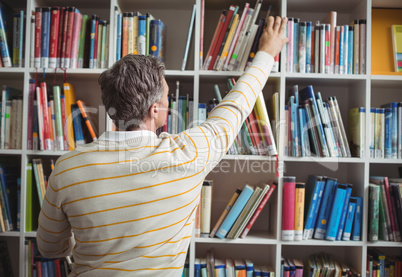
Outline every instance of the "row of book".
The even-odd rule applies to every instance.
[[[247,184],[242,188],[237,188],[231,197],[211,231],[212,192],[213,184],[212,180],[205,180],[202,187],[200,203],[197,211],[196,222],[196,236],[207,237],[217,237],[222,239],[226,238],[230,239],[245,238],[256,220],[277,186],[276,183],[265,184],[261,186],[254,186]]]
[[[66,151],[74,149],[76,145],[80,145],[97,140],[98,125],[97,121],[98,109],[87,107],[84,102],[80,100],[76,100],[74,86],[70,83],[63,83],[63,86],[55,85],[50,89],[45,81],[38,83],[32,78],[29,85],[28,106],[28,129],[27,150],[53,150]]]
[[[20,205],[21,185],[20,170],[20,166],[17,159],[12,159],[2,158],[0,162],[0,230],[1,232],[10,231],[20,231]]]
[[[355,20],[349,25],[337,25],[337,11],[331,11],[322,21],[318,21],[314,24],[310,21],[301,21],[300,18],[288,17],[287,36],[290,42],[284,47],[284,52],[282,56],[285,61],[286,67],[286,72],[315,73],[338,74],[366,74],[366,19]]]
[[[267,18],[261,18],[257,21],[261,9],[262,1],[257,0],[253,9],[247,1],[242,12],[239,11],[239,6],[235,5],[231,5],[228,9],[223,10],[220,16],[212,39],[207,53],[204,60],[201,64],[203,70],[219,70],[242,71],[250,65],[258,49],[258,43],[267,19],[270,13],[270,7],[267,13]],[[275,58],[275,63],[272,71],[276,73],[279,69],[279,54]],[[200,58],[203,59],[203,54]]]
[[[398,159],[402,158],[402,103],[396,102],[391,102],[380,106],[380,108],[370,108],[370,122],[369,126],[371,127],[369,137],[369,154],[370,158]]]
[[[22,90],[3,85],[1,93],[0,128],[0,149],[22,149],[22,130],[23,108]]]
[[[118,7],[115,8],[116,26],[116,61],[128,54],[152,55],[157,57],[164,61],[165,59],[166,37],[166,26],[162,20],[156,18],[149,13],[143,14],[137,11],[133,12],[118,12]]]
[[[34,12],[31,17],[30,63],[30,67],[41,68],[104,68],[108,67],[110,26],[108,20],[101,20],[95,13],[91,16],[82,13],[76,8],[71,6],[65,7],[56,7],[36,7]]]
[[[68,257],[64,258],[51,259],[42,257],[37,247],[36,240],[34,239],[27,239],[25,242],[25,247],[26,267],[27,277],[35,277],[33,276],[42,277],[46,276],[51,277],[67,277],[72,272],[73,264],[72,258]]]
[[[367,252],[366,276],[389,277],[397,277],[402,276],[402,253],[395,256],[386,254],[380,250],[376,248],[369,248]]]
[[[350,240],[357,241],[361,240],[363,198],[358,196],[351,196],[353,184],[342,184],[335,178],[316,175],[309,175],[307,182],[296,182],[296,177],[292,176],[283,176],[283,183],[282,214],[282,240],[294,240],[323,239],[331,241],[340,240],[348,241]]]
[[[213,251],[209,250],[205,257],[196,258],[194,264],[194,277],[209,277],[213,276],[218,277],[227,277],[244,276],[263,277],[275,276],[275,271],[272,266],[256,264],[250,259],[241,259],[223,258],[219,258],[215,257]],[[188,269],[185,265],[182,277],[183,276],[189,276]]]
[[[313,86],[309,85],[299,91],[298,85],[294,85],[288,103],[285,107],[285,119],[286,127],[284,143],[285,143],[285,155],[297,157],[315,156],[322,157],[351,157],[351,153],[337,99],[335,96],[329,97],[328,102],[324,102],[320,92],[314,93]]]
[[[374,242],[379,240],[388,241],[401,241],[402,221],[402,178],[390,178],[386,176],[370,176],[369,183],[369,210],[368,217],[369,221],[368,230],[368,239]]]
[[[24,63],[24,42],[25,37],[24,18],[24,11],[15,11],[2,0],[0,3],[0,67],[22,67]]]
[[[324,252],[320,252],[311,255],[306,258],[302,266],[297,260],[286,258],[282,258],[281,262],[282,266],[282,272],[281,276],[285,277],[292,276],[320,276],[324,277],[337,276],[344,276],[359,277],[363,275],[353,267],[349,265],[345,262],[339,261],[334,258],[330,255]]]

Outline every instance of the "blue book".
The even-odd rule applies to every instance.
[[[90,32],[90,38],[89,57],[89,68],[93,69],[94,67],[95,69],[95,50],[96,52],[95,45],[96,27],[98,18],[97,17],[96,15],[92,15],[92,17],[90,27],[91,27]]]
[[[312,23],[313,22],[309,21],[307,22],[306,23],[306,73],[312,73],[313,71],[311,67],[311,54],[312,44],[311,31]]]
[[[316,239],[324,239],[325,237],[327,226],[328,221],[331,209],[337,183],[337,179],[335,178],[327,178],[326,180],[325,187],[320,208],[318,213],[317,222],[315,230],[314,237]]]
[[[348,59],[347,74],[352,74],[353,72],[353,64],[354,46],[354,26],[349,26],[348,31],[349,32],[348,37]]]
[[[347,185],[343,184],[338,184],[336,190],[332,207],[328,223],[325,239],[334,241],[336,238],[337,233],[340,219],[342,210],[346,195]]]
[[[315,225],[315,221],[317,217],[316,212],[320,204],[322,196],[323,188],[324,184],[322,176],[310,175],[306,183],[306,189],[305,193],[306,197],[306,204],[307,204],[306,208],[305,219],[304,218],[305,225],[303,233],[303,239],[308,239],[312,238]]]
[[[15,230],[13,223],[14,222],[13,217],[13,211],[12,213],[13,207],[13,201],[10,197],[10,188],[12,185],[15,186],[16,184],[11,184],[7,181],[5,169],[1,165],[0,168],[0,178],[1,186],[0,193],[2,193],[2,197],[4,202],[4,205],[6,210],[7,218],[5,219],[9,226],[7,231],[11,231]],[[3,213],[4,215],[4,210]]]
[[[360,241],[361,239],[361,232],[362,216],[363,202],[363,198],[361,197],[356,197],[356,202],[355,217],[353,223],[351,238],[354,241]]]
[[[258,50],[259,40],[263,31],[265,20],[264,18],[260,18],[260,19],[258,22],[258,27],[249,53],[247,53],[248,57],[247,64],[246,62],[246,66],[244,69],[242,68],[241,70],[245,70],[251,63],[253,61],[254,57]],[[250,39],[252,39],[251,37]],[[218,56],[219,58],[219,55]]]
[[[49,50],[50,30],[50,26],[51,12],[50,14],[51,8],[49,7],[43,7],[42,10],[42,17],[41,38],[41,66],[44,68],[48,68],[49,62]]]
[[[122,40],[122,14],[120,13],[119,12],[116,16],[116,54],[116,61],[120,60],[121,56]]]
[[[146,55],[146,15],[140,15],[139,18],[138,27],[139,25],[138,36],[138,54]]]
[[[42,273],[41,277],[50,277],[53,275],[49,275],[49,260],[46,258],[41,258],[41,273]]]
[[[24,12],[22,9],[20,12],[20,23],[19,28],[20,26],[19,35],[20,36],[19,43],[19,67],[23,67],[23,54],[24,48],[23,50],[24,32]]]
[[[201,260],[198,258],[196,258],[194,262],[194,277],[201,277]]]
[[[344,230],[343,231],[342,240],[347,241],[349,241],[351,236],[351,232],[354,218],[355,215],[356,203],[357,202],[356,197],[350,197],[350,199],[347,213]]]
[[[254,265],[252,261],[248,259],[245,260],[246,268],[246,277],[253,277],[254,267]]]
[[[290,156],[297,157],[298,155],[298,150],[297,152],[298,144],[298,140],[297,133],[298,125],[296,120],[297,108],[295,101],[295,96],[291,95],[289,99],[290,114],[291,134],[292,138],[291,139],[292,143],[291,147],[292,151],[292,155]]]
[[[387,107],[388,108],[384,108],[385,126],[384,146],[384,157],[387,159],[391,159],[392,157],[392,109]]]
[[[85,144],[85,142],[82,125],[83,121],[83,118],[81,113],[77,104],[72,104],[71,107],[71,109],[73,120],[74,140],[75,139],[76,146]]]
[[[346,196],[343,205],[342,212],[340,220],[338,227],[338,231],[337,233],[336,240],[341,240],[345,223],[346,218],[350,199],[352,190],[352,184],[347,184]]]
[[[317,103],[313,88],[314,87],[310,85],[306,87],[299,91],[300,99],[303,104],[307,102],[310,104],[311,109],[312,117],[314,121],[314,127],[316,130],[319,141],[316,143],[319,143],[321,147],[322,156],[327,157],[329,157],[329,155],[327,143],[323,128],[322,122],[320,117],[319,115]]]
[[[216,234],[216,236],[223,239],[227,235],[235,221],[238,217],[251,196],[254,190],[255,189],[247,184],[246,184],[244,188],[235,203],[222,223]]]
[[[396,102],[393,102],[382,105],[381,104],[381,108],[385,108],[385,158],[387,158],[388,153],[389,157],[394,159],[398,158],[398,103]],[[389,113],[391,113],[391,119],[389,123],[388,121],[389,126],[387,126],[387,117],[389,117]],[[390,150],[386,148],[389,146]]]
[[[340,32],[339,53],[339,72],[340,74],[344,74],[345,65],[344,63],[345,47],[344,43],[345,37],[345,32],[343,27],[341,26],[339,26]]]
[[[160,20],[159,19],[155,19],[150,21],[150,33],[149,54],[157,57],[163,61],[165,61],[165,54],[164,49],[165,51],[166,33],[166,27],[164,23]]]
[[[1,56],[0,54],[3,63],[3,67],[12,67],[12,63],[8,45],[5,24],[5,18],[4,18],[6,14],[4,10],[4,8],[0,3],[0,50]]]
[[[299,106],[298,109],[298,117],[300,129],[300,142],[301,156],[303,157],[310,156],[310,151],[311,153],[310,146],[308,132],[306,114],[305,108],[303,106]]]

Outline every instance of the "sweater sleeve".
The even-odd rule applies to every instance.
[[[36,234],[38,249],[44,257],[53,258],[62,257],[71,255],[72,248],[75,244],[70,224],[64,212],[61,204],[60,195],[57,189],[57,185],[53,174],[49,177],[49,181],[39,217],[37,235]]]
[[[206,121],[199,126],[189,129],[179,134],[180,139],[185,140],[188,153],[194,153],[199,165],[203,167],[205,175],[217,165],[224,156],[239,132],[243,123],[253,109],[256,101],[266,83],[269,74],[272,68],[274,60],[270,54],[260,51],[255,56],[252,63],[248,68],[241,76],[232,89],[223,99],[211,112]]]

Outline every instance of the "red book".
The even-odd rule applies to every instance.
[[[70,15],[69,10],[72,7],[67,7],[64,12],[63,25],[63,30],[62,34],[63,34],[62,40],[62,44],[60,56],[60,67],[62,68],[66,68],[65,66],[66,44],[67,36],[69,16]]]
[[[71,57],[70,69],[71,68],[77,68],[78,64],[77,65],[78,53],[79,40],[82,22],[82,14],[78,12],[75,13],[74,21],[72,37]]]
[[[254,148],[258,155],[258,149],[257,144],[253,135],[249,120],[249,116],[247,119],[246,117],[245,123],[251,140],[253,148]]]
[[[51,10],[51,19],[50,32],[49,53],[49,68],[56,68],[57,66],[57,57],[59,32],[60,14],[60,8],[58,7],[52,7]]]
[[[336,27],[335,44],[335,69],[334,73],[337,74],[339,74],[340,58],[340,32],[341,34],[340,26],[338,26]]]
[[[387,202],[387,206],[388,206],[391,223],[392,230],[394,233],[394,237],[395,241],[400,241],[400,232],[397,217],[395,207],[395,205],[393,205],[394,200],[392,196],[391,198],[390,192],[390,188],[389,184],[388,177],[385,176],[384,179],[384,185],[386,194]]]
[[[262,210],[271,196],[276,187],[276,185],[275,184],[271,184],[269,189],[265,195],[261,202],[252,216],[250,220],[240,236],[241,238],[245,238],[248,233],[253,225],[260,214]]]
[[[295,186],[296,178],[292,176],[283,176],[283,186],[282,209],[282,240],[286,241],[290,241],[294,240],[295,214]]]
[[[314,28],[312,25],[311,32],[311,58],[310,62],[311,66],[311,71],[306,73],[312,73],[314,72],[315,60],[315,50],[316,52],[315,45],[315,33]]]
[[[203,67],[204,70],[208,69],[210,59],[211,52],[213,51],[215,44],[216,46],[216,41],[224,22],[225,22],[226,14],[226,10],[223,10],[218,21],[211,43],[208,51],[205,57],[205,61]]]
[[[41,36],[42,16],[42,12],[40,7],[36,7],[38,8],[35,8],[35,43],[34,62],[34,67],[36,68],[40,68],[41,66]]]
[[[56,67],[61,67],[61,63],[62,51],[64,34],[63,29],[64,31],[64,23],[66,7],[62,7],[60,10],[59,22],[58,41],[57,48],[56,63]]]
[[[250,135],[251,135],[254,137],[259,155],[263,155],[264,153],[264,151],[261,142],[261,135],[258,128],[258,123],[256,120],[255,113],[254,109],[250,114],[248,118],[250,121],[250,125],[252,132]]]
[[[44,143],[44,134],[43,127],[44,123],[43,116],[43,107],[41,103],[41,89],[38,85],[38,87],[36,87],[36,98],[38,118],[38,128],[39,146],[39,150],[45,150]]]
[[[41,87],[40,94],[40,99],[38,99],[38,103],[40,101],[42,111],[43,121],[43,132],[44,144],[45,150],[52,150],[51,136],[50,125],[51,123],[48,112],[47,88],[47,86],[46,82],[41,82],[40,87]]]
[[[36,83],[34,79],[30,79],[29,82],[29,86],[28,105],[28,122],[27,145],[27,149],[32,151],[33,147],[33,108],[35,96],[35,89]]]
[[[55,259],[54,261],[55,277],[60,277],[62,276],[61,273],[60,260],[59,259]]]
[[[68,10],[68,17],[67,28],[66,41],[65,56],[65,60],[64,67],[66,68],[70,68],[71,57],[73,34],[73,30],[74,22],[76,14],[79,11],[76,11],[74,7],[70,7]]]
[[[210,62],[209,63],[208,70],[212,70],[213,68],[220,49],[225,36],[227,30],[231,19],[233,15],[235,9],[235,5],[231,5],[228,12],[220,32],[217,40],[216,41],[215,45],[211,54],[212,58]]]

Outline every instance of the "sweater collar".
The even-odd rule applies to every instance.
[[[99,140],[109,141],[114,142],[118,142],[127,140],[140,137],[149,136],[157,137],[157,136],[154,132],[147,130],[139,130],[137,131],[107,131],[102,134],[99,138]]]

